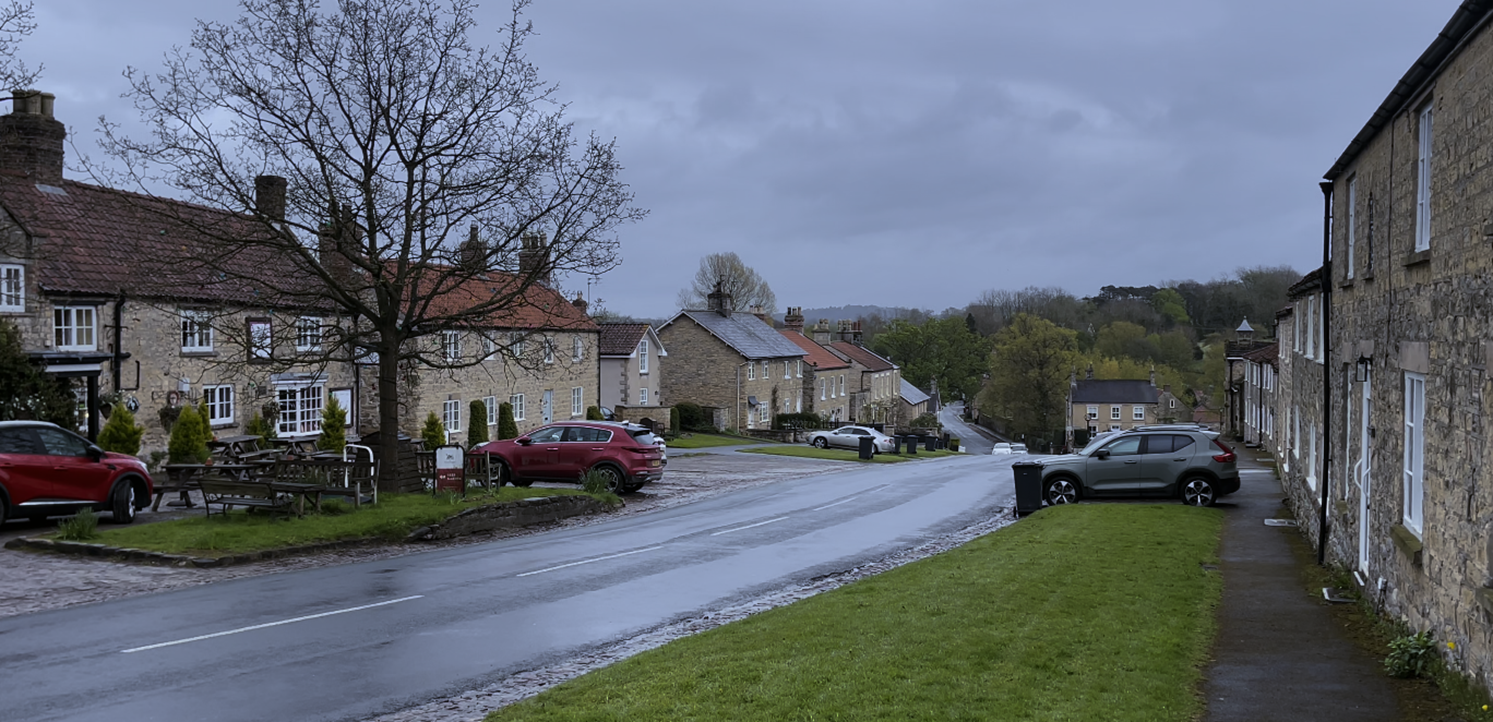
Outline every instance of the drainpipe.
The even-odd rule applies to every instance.
[[[1322,387],[1322,475],[1317,553],[1317,564],[1324,565],[1328,532],[1327,528],[1331,462],[1332,458],[1331,449],[1331,371],[1332,367],[1331,344],[1331,289],[1333,281],[1330,250],[1333,215],[1333,181],[1324,181],[1319,184],[1324,196],[1323,264],[1320,279],[1322,286],[1322,348],[1323,352]]]
[[[114,352],[111,361],[112,393],[119,394],[122,387],[122,329],[123,311],[126,300],[126,294],[121,289],[114,305],[113,344]]]

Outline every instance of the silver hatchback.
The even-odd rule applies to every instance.
[[[1082,498],[1118,496],[1154,496],[1179,498],[1189,505],[1210,506],[1220,497],[1237,491],[1240,483],[1235,452],[1210,432],[1182,429],[1148,429],[1122,432],[1096,440],[1077,453],[1043,459],[1042,480],[1043,499],[1050,505],[1075,502]]]

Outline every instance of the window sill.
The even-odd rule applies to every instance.
[[[1410,253],[1404,258],[1403,265],[1407,267],[1428,263],[1431,259],[1431,249],[1428,248],[1423,250]]]
[[[217,352],[210,349],[182,349],[180,355],[183,357],[212,357],[217,356]]]
[[[1374,280],[1375,276],[1373,271],[1369,270],[1359,275],[1359,279],[1366,282]]]
[[[1351,289],[1354,285],[1354,278],[1348,278],[1338,284],[1340,289]]]
[[[215,421],[212,421],[210,425],[212,429],[220,429],[234,426],[237,424],[232,420],[219,420]]]
[[[1417,567],[1422,565],[1423,543],[1417,535],[1402,524],[1396,524],[1390,528],[1391,539],[1396,548]]]

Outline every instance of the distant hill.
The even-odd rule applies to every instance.
[[[819,308],[805,308],[802,312],[806,322],[810,324],[814,323],[821,319],[826,319],[832,322],[843,319],[853,320],[874,315],[879,315],[885,319],[899,318],[913,314],[917,310],[900,307],[886,307],[870,305],[848,305],[839,307]],[[782,322],[780,317],[777,321]]]

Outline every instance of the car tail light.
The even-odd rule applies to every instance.
[[[1236,461],[1236,455],[1232,449],[1216,439],[1212,439],[1213,443],[1223,453],[1212,456],[1215,461],[1221,463],[1231,463]]]
[[[644,447],[628,447],[628,450],[635,453],[645,454],[658,451],[657,447],[651,446]]]

